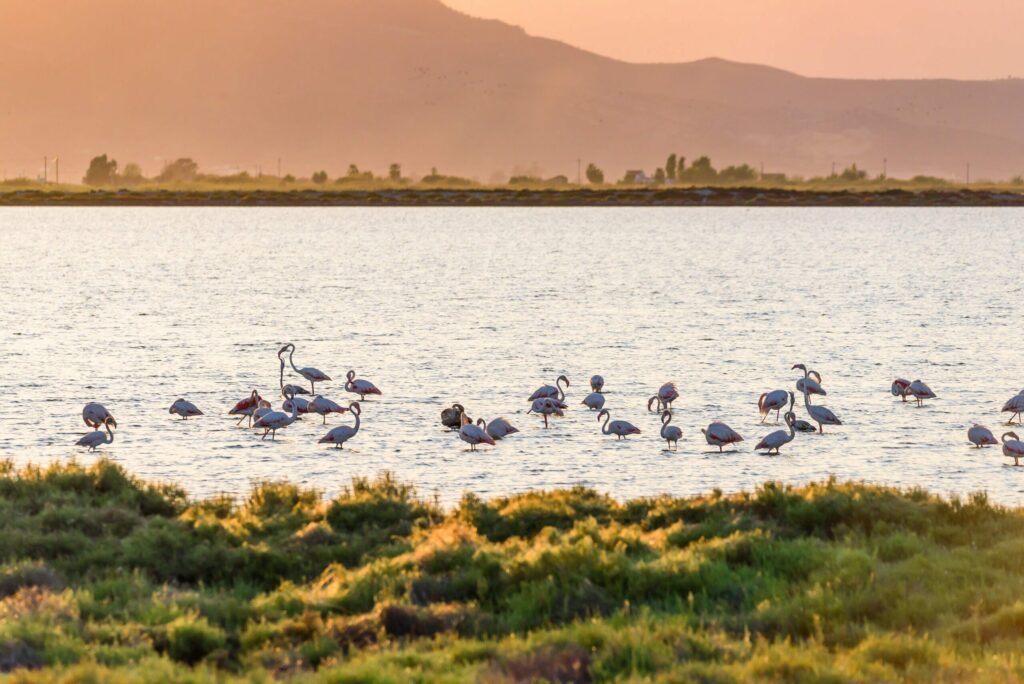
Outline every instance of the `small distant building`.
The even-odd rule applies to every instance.
[[[627,170],[622,181],[627,184],[652,184],[656,181],[653,177],[649,176],[642,170]]]

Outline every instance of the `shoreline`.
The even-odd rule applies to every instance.
[[[899,189],[876,191],[831,190],[827,191],[756,188],[609,188],[560,190],[496,188],[438,189],[321,190],[307,189],[283,190],[108,190],[74,191],[17,190],[0,192],[0,207],[32,206],[53,207],[133,206],[144,207],[258,206],[335,207],[687,207],[696,206],[745,207],[1024,207],[1024,192],[961,189],[912,191]]]

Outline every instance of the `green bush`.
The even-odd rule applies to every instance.
[[[176,620],[167,626],[168,646],[168,654],[174,660],[193,666],[200,662],[218,650],[224,648],[227,641],[225,633],[218,628],[211,626],[205,618],[183,617]]]

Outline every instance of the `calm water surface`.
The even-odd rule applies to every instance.
[[[258,479],[287,479],[334,493],[354,476],[388,470],[451,503],[467,489],[486,496],[534,488],[586,484],[622,497],[750,488],[768,478],[797,482],[835,476],[962,493],[984,490],[1000,502],[1024,504],[1024,469],[1009,468],[997,449],[969,449],[964,432],[976,420],[1002,434],[1001,404],[1024,386],[1020,211],[991,209],[371,209],[180,209],[0,209],[0,362],[0,455],[20,463],[110,457],[144,478],[174,480],[196,495],[246,491]],[[288,340],[297,344],[296,364],[321,368],[335,379],[321,389],[339,402],[348,368],[381,386],[385,396],[364,405],[362,431],[343,453],[316,444],[327,430],[314,415],[280,432],[275,444],[240,426],[225,411],[256,387],[279,407],[277,349]],[[760,426],[755,402],[760,392],[793,386],[797,361],[821,371],[829,395],[821,400],[847,423],[827,435],[801,435],[776,458],[751,452],[754,444],[775,426]],[[438,425],[438,411],[455,400],[465,404],[474,418],[505,415],[523,432],[477,453]],[[621,442],[600,434],[596,416],[579,405],[591,373],[604,374],[611,416],[638,424],[644,435]],[[119,420],[116,441],[93,456],[72,445],[84,433],[80,408],[90,400],[103,402]],[[527,409],[529,393],[563,373],[570,377],[569,412],[548,431]],[[679,385],[675,422],[685,431],[677,453],[664,451],[656,414],[646,412],[646,398],[668,379]],[[715,419],[725,420],[747,438],[738,453],[713,454],[698,431]],[[887,392],[895,375],[925,380],[941,397],[918,410]],[[184,423],[166,412],[179,395],[196,403],[208,415]],[[332,415],[329,427],[352,419]]]

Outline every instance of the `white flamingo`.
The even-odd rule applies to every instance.
[[[315,383],[329,381],[333,379],[322,371],[318,369],[311,367],[298,368],[294,363],[293,357],[296,346],[292,343],[288,343],[279,350],[278,354],[279,360],[285,351],[289,351],[289,362],[294,371],[311,383],[311,387],[310,394],[315,394]]]
[[[602,409],[597,417],[598,422],[604,417],[604,424],[602,425],[601,432],[606,435],[615,434],[618,440],[625,439],[627,435],[634,434],[641,434],[641,430],[628,422],[620,420],[610,421],[610,412],[606,409]]]
[[[545,429],[549,427],[549,416],[554,415],[560,417],[564,415],[562,410],[558,406],[553,398],[538,398],[533,401],[530,409],[526,414],[535,413],[543,415]]]
[[[292,412],[293,410],[300,415],[310,413],[310,402],[302,397],[295,397],[294,385],[285,385],[283,381],[283,376],[285,365],[284,360],[279,358],[280,364],[280,371],[279,382],[281,389],[282,396],[287,399],[282,403],[282,408],[284,412]]]
[[[805,387],[810,393],[823,396],[828,394],[821,385],[821,375],[816,371],[807,369],[806,365],[801,363],[793,365],[792,369],[798,369],[804,372],[803,378],[798,379],[796,385],[797,391],[803,392]]]
[[[1024,444],[1015,432],[1008,432],[1003,434],[1001,438],[1002,444],[1002,450],[1005,456],[1012,458],[1015,460],[1014,466],[1020,466],[1019,459],[1024,457]],[[1013,437],[1009,441],[1007,437]]]
[[[661,411],[667,409],[671,409],[671,405],[679,396],[676,386],[673,382],[667,382],[660,387],[657,394],[651,397],[648,401],[648,411],[655,410]],[[657,401],[657,408],[652,410],[652,405]]]
[[[908,388],[907,392],[916,399],[918,408],[923,405],[923,399],[936,398],[935,393],[924,383],[920,380],[914,380]]]
[[[599,410],[603,408],[605,404],[605,396],[601,393],[595,391],[585,397],[581,403],[581,404],[586,406],[592,410]]]
[[[560,402],[564,402],[565,395],[561,384],[564,382],[567,389],[570,385],[569,379],[564,375],[560,375],[556,380],[555,386],[546,385],[539,388],[529,397],[528,401],[534,401],[538,399],[556,399]]]
[[[673,418],[670,410],[665,410],[662,415],[662,426],[660,432],[661,438],[665,440],[670,448],[674,445],[678,448],[678,441],[682,435],[681,429],[677,426],[669,425],[669,421]]]
[[[92,402],[85,405],[82,412],[82,416],[85,423],[88,427],[98,430],[100,426],[105,424],[108,417],[112,422],[113,427],[117,427],[116,420],[101,403]]]
[[[235,405],[228,413],[230,415],[239,415],[240,417],[236,424],[237,425],[248,417],[249,421],[249,426],[251,427],[253,413],[263,399],[254,388],[249,397],[238,402]]]
[[[502,439],[512,434],[520,432],[508,420],[503,417],[498,417],[486,424],[486,431],[493,439],[498,440]]]
[[[318,395],[308,403],[307,412],[319,414],[323,417],[323,424],[326,424],[326,416],[331,413],[344,414],[348,409],[325,397]]]
[[[486,430],[487,424],[483,418],[479,418],[475,425],[468,416],[464,416],[464,422],[459,431],[459,438],[470,444],[470,451],[476,451],[477,445],[484,444],[495,445],[495,440]]]
[[[778,422],[781,409],[785,407],[790,394],[787,391],[779,389],[766,393],[762,393],[758,400],[758,408],[762,424],[771,410],[776,410],[776,422]]]
[[[107,432],[97,430],[86,434],[77,441],[75,445],[87,447],[91,451],[95,451],[98,446],[113,443],[114,439],[114,434],[110,427],[114,422],[112,417],[109,417],[102,422]]]
[[[347,381],[345,385],[345,390],[351,393],[359,395],[361,402],[368,395],[382,395],[381,390],[376,387],[372,382],[364,379],[357,379],[354,369],[347,372]]]
[[[1022,412],[1024,412],[1024,390],[1020,390],[1022,391],[1006,402],[1001,411],[1011,413],[1010,419],[1008,424],[1012,424],[1014,415],[1016,415],[1018,419],[1018,424],[1021,424],[1022,418]]]
[[[294,423],[298,418],[298,410],[294,395],[289,395],[288,402],[284,403],[290,403],[290,415],[280,411],[269,410],[254,420],[253,427],[264,429],[264,433],[261,439],[265,439],[269,431],[272,436],[272,441],[276,441],[276,431],[284,428]]]
[[[594,393],[601,393],[603,389],[604,383],[604,378],[600,375],[594,374],[590,379],[590,384],[591,388]]]
[[[841,421],[834,413],[824,406],[812,405],[809,399],[809,394],[805,391],[803,394],[805,402],[805,409],[812,420],[818,424],[819,430],[819,434],[824,434],[823,427],[825,424],[832,425],[842,425]]]
[[[968,440],[978,448],[981,448],[986,445],[997,445],[998,442],[989,428],[979,424],[974,424],[968,431]]]
[[[343,449],[343,444],[353,438],[359,432],[361,421],[361,408],[358,402],[350,402],[349,409],[355,417],[355,422],[353,426],[342,425],[334,428],[318,441],[318,443],[330,443],[335,444],[337,449]]]
[[[911,382],[903,378],[896,378],[891,385],[891,392],[893,396],[901,397],[903,402],[906,402],[906,399]]]
[[[717,446],[721,453],[724,446],[737,443],[744,441],[742,436],[723,422],[713,422],[706,428],[701,430],[705,437],[707,443],[711,446]]]
[[[790,431],[778,430],[773,432],[766,436],[755,446],[755,450],[767,449],[769,456],[773,450],[777,456],[779,453],[779,449],[790,442],[795,438],[795,431],[793,425],[796,419],[795,413],[787,412],[784,417]]]
[[[202,411],[197,408],[194,404],[182,398],[178,398],[169,409],[169,413],[180,415],[183,420],[185,420],[189,417],[204,415]]]

